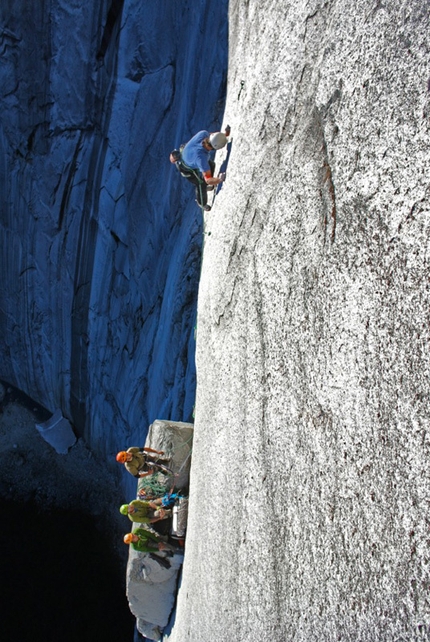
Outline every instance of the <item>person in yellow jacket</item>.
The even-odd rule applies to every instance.
[[[137,447],[131,447],[124,451],[120,451],[116,457],[116,461],[123,464],[128,472],[137,478],[144,477],[153,473],[155,466],[169,472],[169,469],[164,465],[159,463],[161,458],[165,453],[148,447],[141,448]],[[166,461],[166,459],[162,457],[162,461]],[[151,467],[151,464],[155,465]]]

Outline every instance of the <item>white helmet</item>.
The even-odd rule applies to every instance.
[[[227,143],[227,138],[225,134],[221,132],[216,132],[209,135],[209,141],[212,147],[216,150],[218,150],[224,147]]]

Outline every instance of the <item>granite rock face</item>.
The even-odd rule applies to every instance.
[[[52,411],[58,407],[90,445],[102,454],[111,454],[125,443],[143,442],[148,424],[157,417],[191,420],[195,394],[194,325],[201,250],[201,215],[192,203],[192,192],[168,161],[169,151],[203,127],[216,128],[222,115],[226,75],[227,31],[226,0],[211,7],[206,1],[190,4],[170,1],[100,0],[84,4],[70,0],[51,0],[40,4],[6,0],[0,7],[0,187],[0,217],[2,286],[0,296],[0,332],[1,376]],[[196,103],[196,92],[203,84],[205,92]],[[214,43],[208,52],[204,40],[210,36]]]
[[[230,50],[226,116],[232,127],[233,144],[225,186],[217,198],[215,210],[206,216],[206,234],[198,304],[197,349],[197,393],[187,546],[175,626],[169,639],[175,642],[211,642],[225,640],[286,642],[430,640],[429,497],[430,342],[429,249],[429,7],[421,2],[240,2],[233,0],[229,4]]]

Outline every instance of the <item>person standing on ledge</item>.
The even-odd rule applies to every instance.
[[[168,461],[167,457],[163,459],[164,451],[158,451],[148,447],[143,448],[135,447],[131,447],[126,451],[120,451],[116,457],[116,461],[125,465],[126,470],[136,478],[148,476],[154,472],[154,467],[170,472],[168,468],[164,465],[159,463],[159,460]]]
[[[218,178],[213,176],[215,169],[215,163],[210,157],[211,152],[221,149],[228,143],[227,138],[230,134],[230,127],[227,126],[224,133],[220,132],[210,133],[205,130],[199,132],[187,143],[180,150],[174,150],[170,155],[170,161],[175,164],[181,174],[195,186],[196,190],[196,199],[199,206],[205,211],[210,211],[211,207],[207,203],[207,191],[212,190],[220,183],[225,180],[225,174],[221,174]]]
[[[175,546],[162,540],[160,535],[149,531],[143,528],[139,528],[134,531],[125,535],[124,538],[124,543],[132,546],[137,551],[142,552],[163,551],[183,553],[183,548],[179,546]]]
[[[171,516],[172,512],[171,510],[167,510],[161,506],[161,501],[148,501],[136,499],[127,504],[122,505],[119,510],[121,514],[126,515],[131,521],[141,523],[149,523],[151,524],[167,518]]]

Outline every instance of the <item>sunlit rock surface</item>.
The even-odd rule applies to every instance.
[[[230,1],[229,77],[226,116],[232,127],[233,142],[226,184],[216,201],[216,211],[207,215],[203,266],[198,305],[197,350],[197,393],[189,523],[183,581],[171,640],[175,642],[215,642],[219,640],[300,642],[430,640],[429,565],[429,380],[430,376],[429,273],[429,12],[424,2],[244,2]]]
[[[174,1],[100,0],[84,4],[66,0],[53,0],[44,3],[6,2],[0,6],[0,186],[0,230],[2,286],[0,296],[0,332],[1,376],[52,411],[58,407],[86,440],[102,454],[112,455],[115,450],[136,440],[143,442],[149,423],[157,417],[191,420],[195,394],[194,325],[201,250],[201,214],[193,202],[193,191],[168,162],[169,151],[203,127],[216,129],[221,123],[226,77],[227,49],[227,1],[211,5],[204,1],[190,5]]]

